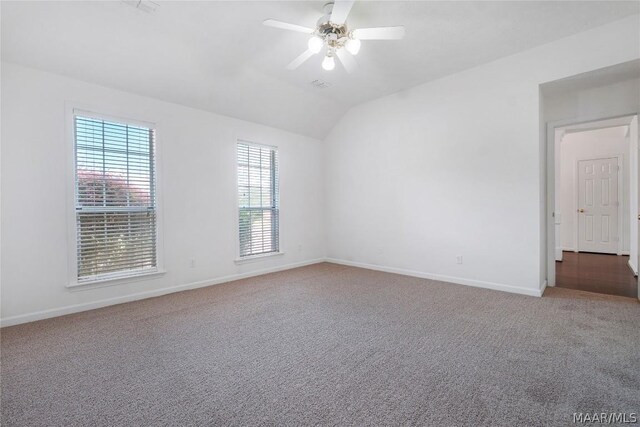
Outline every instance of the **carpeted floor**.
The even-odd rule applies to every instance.
[[[640,412],[640,304],[629,298],[600,296],[564,289],[549,289],[542,299],[330,264],[321,264],[278,273],[3,329],[1,338],[2,426],[51,426],[370,425],[504,426],[571,425],[573,412]]]

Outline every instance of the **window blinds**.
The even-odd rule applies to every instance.
[[[154,130],[148,128],[87,117],[75,116],[75,194],[77,253],[77,277],[79,283],[114,277],[135,275],[153,271],[157,268],[156,242],[157,238],[154,166]]]
[[[279,216],[277,151],[272,147],[262,146],[240,142],[237,148],[238,172],[239,210],[239,229],[240,257],[263,254],[279,251]]]

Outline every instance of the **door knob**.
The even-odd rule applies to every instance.
[[[579,209],[578,210],[579,213],[583,213],[586,211],[582,208],[581,208]]]

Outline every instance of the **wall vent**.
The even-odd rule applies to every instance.
[[[149,13],[153,12],[157,9],[159,5],[156,1],[146,0],[122,0],[122,2],[128,5],[145,12]]]
[[[318,79],[316,79],[309,83],[313,86],[319,89],[325,89],[331,86],[331,84],[325,81]]]

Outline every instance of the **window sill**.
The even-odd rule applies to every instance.
[[[80,283],[76,282],[66,285],[66,288],[73,291],[77,290],[81,290],[99,288],[141,281],[160,277],[166,274],[166,270],[156,270],[152,271],[133,275],[123,276],[106,277],[95,280]]]
[[[284,255],[286,253],[284,252],[272,252],[270,253],[250,256],[239,258],[237,258],[233,261],[237,264],[241,264],[255,262],[263,260],[267,258]]]

